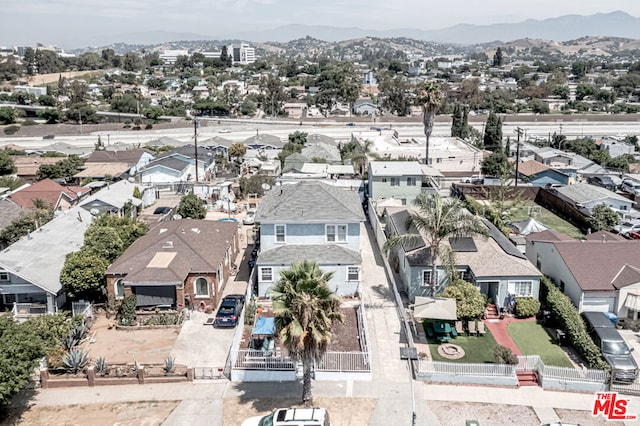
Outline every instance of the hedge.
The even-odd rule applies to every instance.
[[[590,368],[606,370],[609,370],[609,365],[603,360],[599,349],[595,344],[587,332],[585,324],[577,310],[573,305],[568,297],[564,294],[553,284],[549,278],[545,276],[540,280],[543,288],[542,294],[546,297],[545,303],[550,309],[558,322],[567,335],[570,343],[575,349],[585,360]]]
[[[539,312],[540,308],[540,301],[529,297],[520,297],[516,298],[515,309],[515,313],[516,317],[521,318],[525,318],[530,317],[535,315]]]

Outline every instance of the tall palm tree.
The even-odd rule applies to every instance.
[[[431,272],[431,285],[432,297],[436,294],[439,288],[436,275],[437,267],[437,262],[440,257],[441,244],[446,238],[479,235],[487,236],[487,229],[478,217],[465,212],[461,201],[454,198],[446,199],[436,194],[420,194],[412,203],[417,207],[417,211],[411,211],[405,225],[407,230],[417,232],[389,237],[383,249],[388,252],[391,248],[406,245],[410,246],[424,241],[430,250]]]
[[[429,149],[430,137],[432,133],[435,114],[442,103],[442,93],[438,85],[433,82],[425,82],[417,87],[416,93],[417,97],[416,99],[418,103],[422,108],[423,112],[423,119],[424,131],[426,138],[426,153],[425,164],[429,165]]]
[[[328,283],[333,276],[333,272],[323,274],[316,262],[305,261],[298,263],[292,263],[291,268],[280,271],[280,279],[271,291],[275,316],[275,323],[279,338],[288,351],[293,360],[303,362],[303,382],[302,403],[306,406],[311,406],[313,402],[311,386],[311,369],[314,362],[319,362],[328,348],[332,338],[331,328],[334,322],[338,321],[342,322],[343,318],[339,310],[342,299],[328,287]]]

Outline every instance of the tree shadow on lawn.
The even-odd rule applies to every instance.
[[[36,389],[32,388],[28,388],[21,391],[13,398],[9,404],[5,405],[0,405],[0,424],[5,425],[16,425],[20,424],[20,420],[25,412],[29,410],[31,406],[30,402],[36,393]]]

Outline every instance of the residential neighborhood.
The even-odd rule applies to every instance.
[[[525,425],[634,424],[640,414],[640,264],[640,59],[632,39],[586,35],[569,40],[528,39],[463,45],[395,36],[326,41],[309,36],[289,41],[192,39],[181,40],[67,49],[41,44],[0,47],[0,373],[0,424],[81,424],[346,425]]]

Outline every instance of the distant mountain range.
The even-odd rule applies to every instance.
[[[308,36],[322,40],[332,42],[364,37],[377,37],[381,38],[404,37],[420,40],[456,44],[478,44],[496,41],[505,42],[525,38],[565,41],[572,40],[587,36],[607,36],[640,39],[640,19],[621,11],[584,16],[580,15],[569,15],[541,20],[527,20],[522,22],[485,25],[462,24],[438,30],[405,29],[379,30],[368,30],[355,27],[351,28],[294,24],[268,30],[254,31],[243,31],[231,34],[212,36],[190,33],[181,33],[158,31],[105,36],[85,40],[89,45],[100,46],[118,43],[149,45],[172,41],[187,40],[229,40],[234,39],[252,42],[284,42]]]

